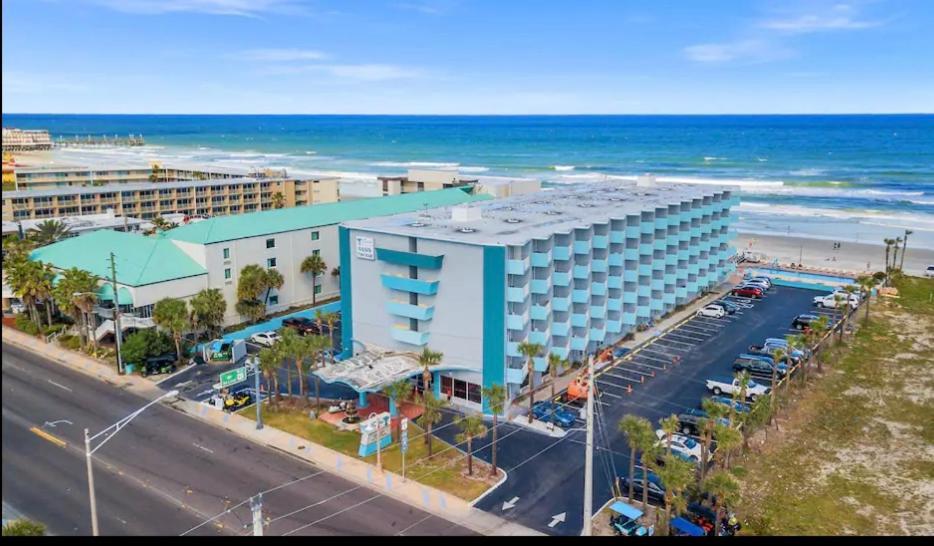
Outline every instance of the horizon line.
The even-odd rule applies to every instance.
[[[611,116],[624,117],[650,116],[654,117],[677,116],[711,117],[722,116],[882,116],[925,116],[934,115],[934,112],[852,112],[830,113],[807,112],[789,113],[758,112],[718,113],[549,113],[515,114],[490,113],[468,114],[446,113],[395,113],[391,114],[359,113],[197,113],[162,112],[149,113],[131,112],[2,112],[0,115],[39,115],[52,116],[57,115],[80,116],[322,116],[333,116],[408,117],[607,117]]]

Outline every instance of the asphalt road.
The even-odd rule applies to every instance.
[[[617,431],[618,420],[627,413],[640,415],[657,424],[660,418],[698,406],[703,397],[709,395],[704,383],[707,378],[717,375],[732,375],[731,366],[734,358],[755,343],[761,343],[766,337],[782,337],[792,333],[788,327],[796,314],[815,311],[810,303],[816,291],[785,287],[774,287],[766,298],[726,320],[694,319],[647,353],[639,357],[642,362],[660,364],[674,354],[683,358],[678,366],[646,378],[645,383],[634,385],[632,395],[624,393],[626,381],[618,377],[631,377],[634,372],[612,371],[598,378],[597,386],[601,393],[597,414],[605,436],[598,431],[595,436],[594,479],[594,511],[612,497],[611,486],[613,475],[624,476],[628,473],[629,451],[624,435]],[[508,472],[508,481],[477,504],[477,508],[545,533],[561,535],[578,535],[582,527],[584,456],[585,433],[582,428],[558,439],[535,433],[511,424],[502,424],[499,430],[498,464]],[[439,435],[451,442],[458,429],[449,426],[440,428]],[[490,461],[489,434],[477,455],[486,461]],[[445,423],[450,422],[451,416],[446,416]]]
[[[472,534],[469,530],[321,470],[284,453],[259,446],[184,415],[167,406],[155,405],[138,417],[95,454],[95,478],[101,534],[112,535],[178,535],[190,530],[196,535],[247,534],[252,519],[247,498],[264,491],[265,535],[336,535],[453,535]],[[89,507],[82,430],[100,431],[148,402],[138,396],[47,361],[38,356],[5,343],[2,347],[2,501],[26,516],[44,522],[53,535],[90,535]],[[230,508],[230,513],[196,526]]]

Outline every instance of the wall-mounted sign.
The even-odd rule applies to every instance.
[[[375,247],[373,238],[370,237],[356,236],[355,253],[358,258],[370,260],[375,260]]]

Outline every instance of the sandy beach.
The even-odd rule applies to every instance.
[[[873,272],[884,269],[885,253],[885,246],[861,243],[843,242],[840,249],[834,249],[834,241],[785,236],[768,236],[740,233],[734,242],[738,252],[748,251],[765,256],[771,261],[777,259],[780,264],[801,263],[808,267],[836,270],[856,273]],[[912,248],[910,238],[908,252],[904,261],[905,272],[910,275],[922,275],[928,265],[934,265],[934,251],[921,248]]]

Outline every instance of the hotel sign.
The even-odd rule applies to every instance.
[[[356,236],[356,242],[355,251],[358,258],[370,260],[375,260],[375,247],[373,238],[360,236]]]

